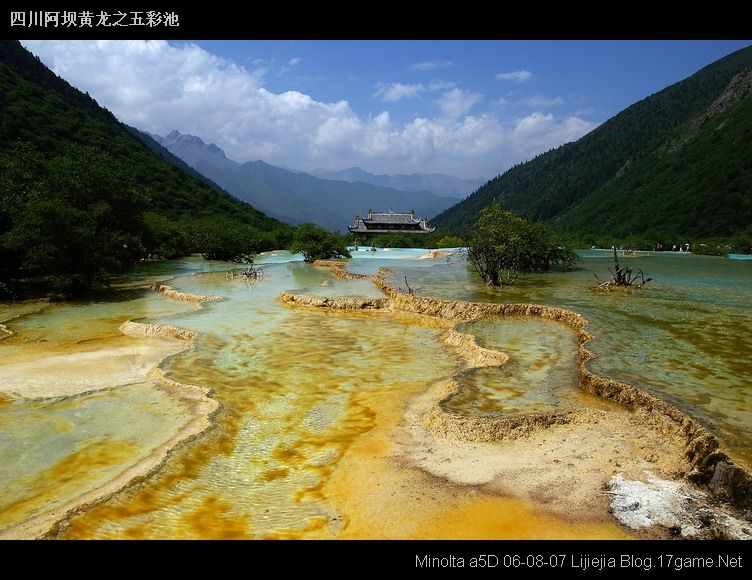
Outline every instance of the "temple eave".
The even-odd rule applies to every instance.
[[[370,229],[366,228],[356,228],[349,225],[348,229],[351,233],[366,234],[385,234],[400,233],[423,234],[432,233],[436,227],[432,227],[424,229],[384,229],[374,228]]]

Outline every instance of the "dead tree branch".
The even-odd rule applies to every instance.
[[[611,286],[632,287],[639,289],[653,279],[651,278],[646,278],[641,268],[637,273],[633,272],[632,268],[625,266],[620,267],[618,259],[618,254],[614,243],[613,249],[614,257],[614,270],[608,269],[611,274],[611,279],[598,284],[598,287],[608,291]],[[594,276],[598,279],[597,275]]]

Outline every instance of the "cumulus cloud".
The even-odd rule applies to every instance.
[[[563,119],[559,119],[551,113],[535,112],[527,116],[517,119],[512,130],[508,133],[508,143],[519,152],[532,156],[542,153],[558,145],[575,140],[595,128],[596,124],[589,122],[577,117],[569,116]]]
[[[288,65],[291,67],[298,65],[300,63],[302,59],[299,57],[294,57],[290,59],[289,58]]]
[[[475,104],[482,100],[483,96],[478,93],[463,90],[458,88],[455,88],[442,94],[440,98],[435,101],[441,112],[443,117],[451,119],[455,119],[469,112]]]
[[[533,74],[529,71],[523,69],[521,70],[510,72],[499,73],[496,75],[496,79],[501,81],[505,81],[524,82],[529,80],[533,78]]]
[[[421,84],[405,84],[396,82],[394,83],[379,83],[374,96],[386,102],[397,102],[405,98],[415,98],[426,88]]]
[[[308,170],[321,166],[339,169],[355,165],[380,173],[442,172],[468,177],[497,174],[510,165],[584,134],[595,125],[574,116],[559,118],[551,114],[534,113],[513,121],[502,121],[497,112],[479,111],[483,95],[437,82],[429,85],[392,83],[379,86],[380,96],[387,104],[418,95],[423,91],[443,91],[433,104],[438,108],[435,116],[423,113],[397,122],[386,109],[358,115],[346,99],[324,102],[300,91],[273,92],[266,85],[266,64],[262,62],[245,67],[214,55],[191,43],[171,44],[164,41],[28,41],[23,43],[63,78],[90,94],[126,123],[162,136],[175,128],[218,144],[231,158],[240,161],[262,159],[270,163]]]
[[[453,66],[453,62],[446,60],[434,60],[432,61],[425,61],[412,64],[409,68],[414,71],[420,72],[427,71],[431,71],[443,68],[447,68]]]

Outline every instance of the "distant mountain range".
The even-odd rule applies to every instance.
[[[436,173],[428,174],[415,173],[390,175],[382,174],[373,174],[359,167],[353,167],[337,171],[318,168],[310,172],[319,178],[352,182],[361,182],[406,191],[427,190],[438,195],[462,199],[471,194],[487,181],[483,179],[464,179],[454,176]]]
[[[347,226],[353,223],[355,216],[366,214],[369,209],[406,211],[414,208],[417,215],[431,218],[457,202],[456,197],[443,197],[429,191],[405,191],[364,182],[354,183],[342,180],[324,179],[302,172],[297,172],[273,166],[261,161],[253,161],[241,164],[228,158],[223,150],[214,144],[207,144],[200,137],[173,131],[164,137],[148,134],[174,155],[230,193],[260,209],[269,215],[292,224],[311,222],[333,230],[346,231]]]
[[[470,232],[481,210],[496,198],[507,208],[532,219],[549,222],[558,229],[575,233],[590,241],[639,238],[647,242],[738,237],[741,243],[752,243],[752,46],[726,56],[689,77],[632,105],[575,142],[564,145],[510,169],[487,183],[472,195],[433,220],[437,227],[465,233]]]

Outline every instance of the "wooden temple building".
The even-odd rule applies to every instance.
[[[348,230],[354,234],[365,235],[399,233],[424,234],[433,232],[436,227],[429,227],[425,218],[416,219],[414,213],[414,209],[407,213],[394,212],[391,208],[389,212],[375,212],[369,210],[367,217],[356,216],[354,225],[348,226]]]

